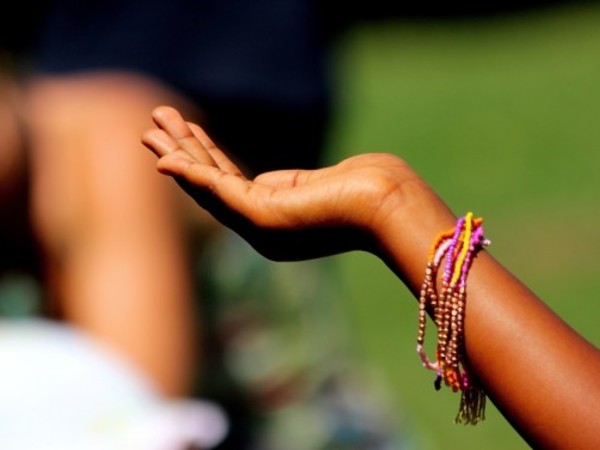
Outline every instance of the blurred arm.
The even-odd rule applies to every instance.
[[[47,254],[49,279],[65,319],[118,352],[150,379],[163,394],[180,395],[189,392],[196,356],[192,282],[185,240],[174,189],[149,168],[153,162],[139,148],[139,134],[147,125],[148,112],[158,100],[167,96],[159,88],[143,80],[121,76],[90,75],[70,78],[39,80],[31,86],[30,99],[34,148],[34,208],[37,228]]]

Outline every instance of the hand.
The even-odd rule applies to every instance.
[[[142,142],[159,157],[157,168],[161,173],[173,176],[180,186],[204,208],[222,223],[238,233],[263,255],[273,260],[294,260],[312,258],[357,249],[372,250],[374,237],[388,211],[395,208],[407,186],[413,184],[423,187],[423,183],[401,159],[393,155],[377,153],[359,155],[345,160],[336,165],[318,170],[283,170],[264,173],[251,180],[245,177],[239,169],[215,144],[198,125],[187,123],[174,108],[160,107],[153,110],[153,118],[157,127],[149,130],[143,135]]]

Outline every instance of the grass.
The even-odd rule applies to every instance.
[[[399,154],[415,167],[459,214],[470,210],[485,217],[487,234],[493,241],[490,251],[587,338],[600,345],[598,264],[594,257],[600,246],[600,125],[600,7],[590,4],[586,6],[557,7],[513,16],[449,21],[392,21],[360,24],[351,29],[336,47],[334,73],[338,107],[326,162],[368,151],[387,151]],[[413,349],[416,330],[416,305],[399,281],[373,256],[357,253],[335,257],[347,287],[348,307],[358,352],[373,368],[373,377],[387,387],[398,413],[398,425],[414,436],[417,449],[517,449],[528,448],[491,405],[486,422],[472,428],[452,424],[459,398],[451,393],[433,391],[431,374],[422,370]]]

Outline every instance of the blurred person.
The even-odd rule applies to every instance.
[[[48,84],[42,82],[25,85],[16,57],[7,47],[3,54],[0,82],[0,160],[0,216],[2,220],[0,271],[0,366],[1,430],[0,447],[10,449],[37,448],[43,441],[45,448],[78,449],[106,448],[179,450],[194,445],[209,449],[224,439],[228,423],[219,406],[191,397],[199,351],[193,305],[196,297],[188,264],[187,243],[176,200],[183,197],[159,179],[137,170],[151,163],[131,152],[118,152],[140,140],[134,134],[147,126],[141,115],[158,100],[179,101],[177,96],[156,84],[126,76]],[[94,126],[125,126],[120,136],[107,136]],[[116,156],[129,158],[131,166],[113,164]],[[79,93],[88,98],[93,110],[81,105]],[[67,130],[78,130],[78,139],[66,136]],[[137,223],[143,232],[130,228]],[[138,187],[127,185],[134,178]],[[43,373],[43,380],[32,380]],[[117,101],[125,102],[115,110]]]
[[[60,289],[86,289],[87,295],[71,295],[66,291],[57,308],[75,322],[84,321],[87,329],[110,333],[137,335],[131,329],[131,317],[138,317],[137,323],[146,330],[132,346],[132,357],[150,358],[165,347],[165,356],[176,359],[190,349],[189,337],[179,336],[181,349],[166,351],[167,341],[157,331],[168,322],[169,313],[156,313],[154,325],[137,314],[151,314],[153,304],[180,310],[171,312],[185,323],[190,321],[190,270],[176,270],[186,259],[187,238],[182,237],[176,193],[159,178],[148,176],[142,168],[152,162],[130,150],[147,121],[147,110],[170,99],[215,126],[220,123],[219,107],[236,102],[240,129],[255,129],[264,124],[278,123],[280,128],[310,124],[317,129],[311,143],[316,144],[323,128],[322,113],[324,89],[316,59],[320,50],[313,33],[309,3],[303,1],[250,3],[237,1],[175,2],[114,1],[83,5],[58,0],[51,3],[32,44],[25,66],[26,113],[32,144],[32,194],[36,228],[52,261],[49,268],[73,279],[54,284]],[[265,165],[285,167],[284,158],[308,166],[316,164],[318,145],[302,146],[286,155],[265,144],[252,150]],[[167,269],[175,273],[172,288],[161,290],[152,286],[155,271]],[[183,392],[188,381],[163,379],[165,392]],[[146,362],[154,373],[176,370],[179,364]],[[158,207],[147,202],[156,197],[164,199],[163,207],[172,213],[153,215]],[[173,42],[157,39],[155,29],[172,29]],[[183,35],[201,45],[192,54],[181,44]],[[92,279],[104,280],[104,275],[115,276],[120,283],[134,283],[131,287],[103,281],[96,287]],[[131,166],[113,166],[114,158],[123,153],[130,157]],[[123,132],[115,136],[104,132],[119,123]],[[148,272],[126,278],[127,271],[143,270],[146,263]],[[143,342],[153,335],[163,342],[152,346]],[[185,334],[191,327],[183,325],[172,332]],[[118,256],[130,249],[132,262]],[[133,223],[146,223],[143,233]],[[147,179],[148,186],[140,188],[140,180]],[[120,294],[129,297],[126,302],[117,300]],[[109,185],[96,180],[111,180]],[[153,245],[141,245],[145,239]]]
[[[240,244],[211,218],[189,205],[190,199],[149,169],[153,158],[138,151],[140,133],[149,125],[148,111],[158,104],[173,104],[207,126],[250,173],[293,166],[316,167],[326,138],[330,104],[326,62],[326,40],[315,4],[305,0],[219,1],[111,1],[83,5],[60,0],[45,3],[45,13],[30,36],[31,42],[22,53],[19,77],[23,102],[19,107],[27,149],[31,224],[40,262],[39,275],[43,282],[43,315],[65,323],[115,352],[164,398],[209,397],[224,405],[232,423],[224,446],[241,449],[262,441],[263,448],[278,448],[290,438],[285,419],[291,410],[298,414],[339,410],[335,420],[351,438],[346,447],[387,432],[377,425],[355,427],[356,405],[361,402],[343,400],[354,391],[337,365],[348,364],[343,351],[343,320],[334,309],[298,296],[291,298],[280,288],[295,279],[294,269],[283,275],[248,251],[233,290],[231,279],[217,279],[211,267],[231,264],[220,249]],[[291,357],[285,346],[256,346],[260,336],[286,337],[273,342],[301,342],[323,333],[339,335],[316,361],[304,351]],[[305,310],[328,319],[328,327],[316,330],[312,321],[298,325],[285,320],[294,311]],[[305,268],[303,282],[324,290],[330,281],[323,276],[324,264]],[[333,446],[340,430],[334,427],[297,447],[310,449],[322,444]],[[251,351],[254,356],[272,361],[260,374],[250,374],[240,355]],[[256,269],[269,289],[269,300],[262,289],[248,289],[248,279],[256,280]],[[294,144],[281,151],[281,142],[295,135]],[[256,146],[245,146],[249,134]]]

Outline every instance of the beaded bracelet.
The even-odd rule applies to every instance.
[[[470,212],[458,219],[455,227],[438,235],[431,246],[419,300],[419,316],[417,342],[417,350],[424,367],[437,373],[435,383],[436,391],[441,388],[442,381],[455,392],[461,391],[461,403],[454,423],[475,424],[485,419],[485,393],[474,378],[465,363],[464,336],[464,321],[466,305],[466,286],[467,276],[473,259],[479,250],[491,243],[483,235],[483,218],[474,218]],[[424,349],[424,342],[428,307],[438,331],[438,339],[435,362],[428,359]],[[437,292],[436,279],[445,257],[441,292]]]

